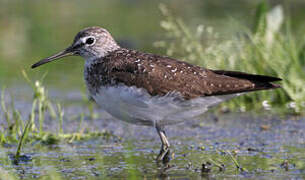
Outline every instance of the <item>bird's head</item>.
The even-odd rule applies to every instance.
[[[31,66],[33,68],[35,68],[41,65],[52,61],[58,59],[68,56],[81,56],[87,60],[88,61],[90,61],[90,59],[95,58],[106,56],[109,52],[113,51],[119,48],[118,44],[117,44],[108,31],[102,28],[98,27],[88,27],[90,28],[86,28],[78,33],[75,37],[73,42],[71,46],[70,46],[64,50],[51,56],[41,60]]]

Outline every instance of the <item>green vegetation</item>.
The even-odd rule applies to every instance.
[[[137,179],[141,177],[145,179],[173,177],[184,178],[204,178],[265,177],[269,179],[283,177],[288,179],[303,176],[305,171],[303,137],[297,142],[277,145],[282,136],[276,138],[271,142],[261,140],[260,137],[270,137],[273,125],[260,126],[261,130],[244,141],[214,137],[210,139],[206,136],[187,139],[183,137],[173,137],[173,159],[168,167],[163,168],[153,162],[159,146],[159,140],[146,139],[139,142],[137,137],[127,142],[105,130],[91,131],[85,125],[87,121],[96,120],[98,116],[94,110],[95,105],[84,95],[81,105],[86,108],[69,116],[68,109],[65,105],[50,99],[47,90],[43,84],[44,79],[50,83],[55,79],[66,85],[68,80],[80,86],[82,77],[82,61],[74,62],[60,67],[56,64],[43,67],[50,68],[51,78],[45,74],[38,80],[33,82],[26,72],[20,73],[31,88],[33,93],[28,114],[23,113],[24,109],[16,108],[17,102],[14,95],[8,93],[8,87],[1,90],[0,133],[0,179],[65,179],[69,178],[106,179],[116,178]],[[305,31],[298,32],[294,28],[293,21],[279,5],[270,10],[265,3],[259,3],[251,28],[245,27],[243,22],[236,20],[229,21],[239,32],[225,39],[221,34],[227,32],[208,23],[194,28],[192,23],[173,15],[164,5],[159,6],[164,17],[161,26],[166,32],[165,40],[156,42],[155,47],[161,47],[169,55],[212,69],[224,69],[276,76],[284,79],[280,83],[283,88],[273,91],[264,91],[243,96],[224,104],[222,108],[239,109],[243,111],[253,109],[257,110],[281,108],[281,112],[305,113]],[[156,12],[152,9],[141,12],[137,9],[145,9],[153,5],[152,1],[128,8],[120,5],[121,1],[95,1],[91,4],[80,2],[77,6],[68,2],[26,2],[26,11],[16,8],[15,1],[8,1],[6,10],[18,12],[18,16],[10,16],[6,19],[7,13],[0,17],[0,24],[8,23],[2,31],[5,37],[0,36],[0,72],[0,81],[12,75],[14,81],[18,78],[14,67],[27,67],[36,59],[43,57],[52,51],[67,46],[76,31],[85,26],[98,25],[105,26],[118,38],[124,37],[141,39],[134,48],[161,54],[157,49],[151,49],[151,43],[156,39],[150,31],[159,32],[156,23],[159,17],[155,15],[150,21],[156,22],[143,25],[149,15]],[[128,12],[130,16],[109,18],[108,14],[113,12]],[[75,121],[76,131],[66,132],[65,128],[71,121]],[[279,127],[278,131],[291,135],[300,134],[296,128],[282,131]],[[46,12],[42,13],[40,7],[35,3],[46,3]],[[89,24],[77,24],[82,17],[87,19]],[[59,71],[69,72],[69,79],[59,78],[65,75]],[[199,0],[191,9],[192,15],[196,5],[201,12]],[[101,12],[101,14],[91,13],[85,16],[77,12]],[[55,125],[55,129],[47,128],[49,122]],[[41,75],[32,71],[30,77]],[[51,29],[61,29],[53,35]],[[201,131],[194,127],[194,134]],[[128,29],[132,23],[136,29]],[[136,18],[143,19],[141,24]],[[14,47],[17,51],[8,51]],[[68,14],[64,9],[70,8]],[[17,39],[11,40],[15,34]],[[212,128],[208,132],[217,131]],[[266,135],[259,137],[257,133]],[[99,7],[106,7],[102,11]],[[116,28],[116,23],[121,25]],[[123,130],[129,132],[128,128]],[[61,19],[59,24],[57,19]]]
[[[304,54],[305,46],[305,35],[304,31],[299,34],[292,34],[291,29],[290,20],[288,16],[284,16],[282,7],[278,6],[268,11],[265,3],[261,3],[257,8],[255,23],[252,31],[232,20],[233,23],[240,27],[241,31],[238,36],[235,36],[228,40],[221,40],[218,33],[214,32],[214,28],[200,25],[194,30],[190,28],[180,19],[173,17],[164,5],[160,6],[161,11],[165,17],[165,20],[161,22],[161,26],[165,29],[168,40],[157,42],[154,44],[159,47],[164,47],[167,51],[167,55],[181,58],[204,67],[215,69],[237,70],[257,74],[264,74],[282,78],[282,82],[278,82],[284,87],[275,91],[267,91],[255,93],[237,98],[226,105],[232,107],[240,107],[248,109],[253,108],[260,109],[264,106],[262,104],[264,101],[265,106],[269,106],[269,101],[271,106],[287,106],[297,113],[305,110],[305,58]]]

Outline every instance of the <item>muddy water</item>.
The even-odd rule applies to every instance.
[[[100,116],[94,119],[90,119],[88,107],[82,100],[80,92],[74,92],[62,95],[55,91],[50,91],[51,99],[62,101],[65,109],[64,132],[75,132],[79,124],[79,115],[81,111],[85,114],[82,126],[89,131],[97,131],[108,130],[122,139],[114,138],[107,139],[98,138],[70,143],[61,143],[54,145],[43,145],[39,143],[27,144],[23,150],[23,154],[27,157],[17,165],[11,164],[10,153],[15,152],[16,146],[5,146],[0,149],[0,167],[15,173],[26,179],[43,177],[49,174],[61,176],[70,179],[80,179],[91,178],[95,179],[108,178],[121,178],[125,177],[134,178],[140,177],[166,179],[185,178],[208,179],[234,178],[261,179],[300,179],[305,178],[305,117],[280,116],[276,114],[272,114],[267,111],[260,114],[254,113],[230,113],[222,114],[210,112],[195,120],[190,120],[182,124],[167,127],[166,131],[172,146],[173,158],[166,166],[157,163],[153,160],[159,151],[160,143],[156,132],[153,128],[131,125],[114,119],[103,111],[94,106],[94,112]],[[30,109],[30,99],[17,92],[13,92],[16,106],[23,114],[27,114]],[[58,121],[46,118],[45,130],[56,132]],[[239,170],[230,155],[236,159],[240,167]]]

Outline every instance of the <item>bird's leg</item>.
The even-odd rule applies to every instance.
[[[169,146],[170,148],[170,145],[168,141],[164,130],[161,126],[157,124],[156,127],[156,129],[158,133],[162,144],[161,147],[159,155],[157,157],[157,161],[169,162],[170,151]]]

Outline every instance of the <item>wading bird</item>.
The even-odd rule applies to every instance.
[[[241,72],[220,70],[213,70],[201,67],[168,57],[126,49],[119,46],[108,31],[99,27],[89,27],[79,32],[75,37],[72,45],[57,54],[41,60],[31,67],[34,68],[57,59],[74,55],[83,57],[85,60],[84,77],[90,96],[105,110],[114,117],[121,120],[138,125],[145,125],[155,127],[160,137],[162,144],[157,160],[162,160],[169,155],[169,149],[170,145],[168,141],[164,130],[164,126],[178,123],[191,119],[204,113],[211,107],[223,101],[246,92],[278,88],[280,86],[271,82],[282,80],[280,78],[261,75],[255,75]]]

